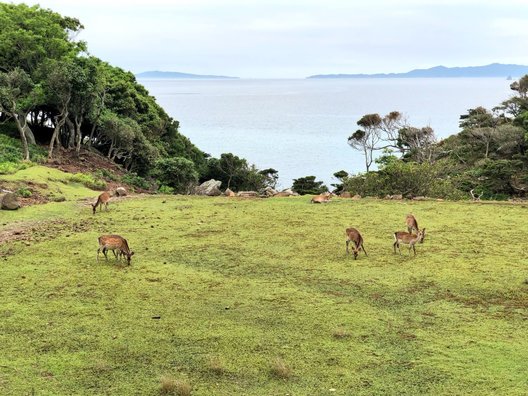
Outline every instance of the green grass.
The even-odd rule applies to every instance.
[[[91,208],[67,202],[28,208],[15,212],[20,219],[61,217],[62,223],[26,242],[10,242],[0,245],[0,395],[146,395],[169,394],[220,395],[497,395],[525,395],[528,388],[528,271],[526,206],[513,205],[431,202],[356,201],[337,199],[326,205],[309,204],[309,197],[250,200],[172,196],[153,196],[110,203],[108,211],[91,215]],[[392,232],[403,229],[405,214],[412,212],[427,232],[424,244],[417,246],[417,257],[395,255],[392,250]],[[97,237],[108,232],[125,236],[135,253],[130,267],[113,260],[96,262]],[[368,257],[361,253],[357,261],[345,254],[345,227],[356,226],[363,234]],[[0,223],[5,229],[18,219],[12,217]]]
[[[21,170],[9,175],[0,175],[0,184],[12,190],[27,189],[31,191],[35,191],[42,195],[46,196],[52,200],[62,196],[67,200],[76,200],[88,197],[95,197],[99,194],[84,185],[88,184],[91,187],[103,187],[97,183],[100,182],[90,175],[77,174],[73,175],[53,168],[37,165]],[[9,216],[14,219],[19,214],[13,214]]]

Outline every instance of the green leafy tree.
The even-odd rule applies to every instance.
[[[292,190],[296,192],[301,195],[310,194],[320,194],[329,190],[325,187],[322,181],[316,181],[316,176],[307,176],[293,180]]]
[[[198,173],[193,162],[185,158],[179,157],[174,158],[164,158],[156,161],[153,176],[163,185],[171,187],[178,193],[185,193],[189,192],[191,186],[195,185],[198,180]]]

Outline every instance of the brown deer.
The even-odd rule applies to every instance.
[[[368,258],[368,255],[364,247],[363,240],[362,236],[361,235],[357,229],[353,228],[347,228],[346,231],[347,240],[346,241],[346,251],[348,255],[349,253],[349,245],[351,241],[354,242],[355,247],[353,251],[354,257],[354,259],[357,259],[358,254],[360,250],[364,250],[363,251]]]
[[[417,235],[413,234],[409,232],[400,231],[394,233],[394,244],[393,242],[394,253],[396,253],[396,248],[397,246],[401,256],[400,243],[407,244],[409,245],[409,256],[412,247],[415,256],[416,252],[415,247],[416,243],[423,243],[425,236],[425,228],[418,231]]]
[[[97,206],[99,206],[101,212],[103,204],[105,205],[106,210],[108,210],[108,203],[111,198],[111,195],[107,192],[102,192],[98,197],[96,202],[92,204],[91,203],[93,210],[93,214],[97,213],[96,212]]]
[[[409,234],[413,232],[413,229],[417,234],[419,231],[418,224],[416,219],[412,214],[408,214],[406,217],[406,223]]]
[[[102,250],[106,260],[108,259],[107,254],[107,250],[112,250],[116,259],[116,260],[121,258],[121,256],[125,256],[127,259],[127,263],[130,265],[131,258],[134,254],[134,252],[130,250],[126,239],[118,235],[103,235],[98,238],[99,243],[99,247],[97,251],[97,261],[99,261],[99,254]]]
[[[311,202],[312,203],[325,203],[330,202],[330,200],[333,195],[332,193],[326,192],[325,193],[312,197]]]

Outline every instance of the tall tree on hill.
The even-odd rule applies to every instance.
[[[24,160],[29,161],[28,132],[28,113],[40,101],[41,95],[41,90],[33,82],[29,74],[20,68],[16,68],[9,72],[0,72],[0,112],[7,114],[15,123],[19,132],[23,150]]]

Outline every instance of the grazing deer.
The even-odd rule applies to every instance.
[[[397,246],[401,256],[400,243],[409,244],[409,256],[411,248],[413,249],[415,255],[416,255],[415,244],[418,243],[423,243],[425,236],[425,228],[418,231],[417,235],[413,234],[409,232],[400,231],[394,233],[394,244],[393,242],[394,253],[396,253],[396,248]]]
[[[415,230],[417,234],[419,231],[418,224],[416,219],[412,214],[408,214],[406,217],[406,223],[409,234],[410,233],[414,232],[412,231]]]
[[[354,259],[357,259],[358,254],[361,249],[362,249],[367,257],[369,257],[368,256],[363,244],[363,239],[361,235],[357,229],[353,228],[347,228],[346,231],[347,240],[346,241],[346,251],[348,255],[349,253],[349,245],[351,241],[354,242],[355,247],[353,251],[354,257]]]
[[[93,214],[97,213],[96,212],[97,206],[99,206],[101,212],[103,204],[105,205],[106,210],[108,210],[108,203],[111,198],[111,195],[107,192],[102,192],[98,197],[96,202],[92,204],[91,203],[93,210]]]
[[[122,256],[125,256],[129,265],[130,265],[131,258],[134,254],[134,252],[130,250],[128,245],[127,240],[118,235],[103,235],[98,238],[99,243],[99,247],[97,251],[97,261],[99,261],[99,253],[102,251],[106,259],[108,259],[107,254],[107,250],[112,250],[116,258],[116,260]]]
[[[312,197],[311,202],[312,203],[325,203],[329,202],[333,194],[328,192],[325,192],[325,193]]]

